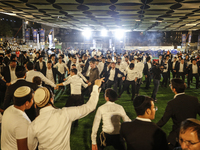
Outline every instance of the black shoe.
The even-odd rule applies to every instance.
[[[127,90],[127,94],[130,94],[129,90],[128,92]]]
[[[118,98],[121,98],[121,95],[118,95]]]

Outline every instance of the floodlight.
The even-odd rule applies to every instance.
[[[90,29],[85,29],[82,33],[83,36],[87,38],[89,38],[90,37],[92,33]]]
[[[124,36],[124,30],[118,29],[115,31],[115,38],[120,39],[122,39]]]
[[[104,28],[101,32],[101,36],[107,36],[107,30],[105,29]]]

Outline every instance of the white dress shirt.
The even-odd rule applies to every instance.
[[[41,109],[40,110],[39,116],[30,124],[28,131],[28,146],[29,150],[35,150],[36,146],[37,147],[38,142],[39,144],[38,149],[41,150],[70,150],[70,142],[71,126],[73,121],[83,118],[96,108],[97,103],[99,98],[98,86],[94,84],[93,88],[93,92],[91,94],[89,101],[85,104],[81,106],[75,107],[64,107],[61,109],[56,109],[51,106],[48,106]]]
[[[42,73],[38,71],[31,70],[27,72],[26,75],[26,81],[32,82],[34,77],[38,76],[39,78],[40,76],[41,80],[52,87],[56,87],[56,85],[51,81],[45,77]]]
[[[178,93],[174,96],[174,100],[178,95],[182,95],[186,93],[184,92],[182,93]]]
[[[119,65],[117,62],[116,67],[117,68],[118,68],[123,74],[125,70],[120,62],[120,64]],[[117,74],[118,78],[120,78],[124,75],[118,74],[118,76]]]
[[[180,63],[179,72],[184,72],[183,69],[184,64]]]
[[[55,69],[57,67],[59,72],[62,74],[65,74],[65,67],[67,70],[67,68],[66,64],[62,62],[60,64],[59,62],[55,64],[54,67]]]
[[[12,105],[5,110],[2,118],[1,133],[1,149],[4,150],[16,150],[18,149],[17,144],[17,139],[23,139],[27,138],[28,134],[27,135],[28,127],[31,122],[29,118],[26,114],[26,113],[14,107],[14,105]]]
[[[151,63],[147,62],[148,68],[149,71],[152,67]]]
[[[195,65],[192,64],[192,74],[197,74],[198,72],[198,68],[197,64]]]
[[[162,71],[165,73],[168,71],[168,61],[165,65],[166,68]]]
[[[120,105],[113,102],[107,101],[105,104],[99,107],[96,113],[93,124],[91,137],[92,143],[92,144],[96,144],[96,139],[97,133],[101,119],[101,117],[103,121],[102,130],[102,131],[108,134],[119,134],[120,132],[121,123],[120,121],[122,116],[123,121],[131,121],[129,117],[127,116],[125,111],[123,107]]]
[[[144,118],[136,117],[137,120],[148,122],[151,122],[151,120],[147,118]]]
[[[135,67],[132,71],[129,67],[125,70],[125,74],[127,74],[126,80],[131,81],[136,80],[134,79],[139,77],[137,76],[139,76],[136,70],[135,71]]]
[[[54,80],[52,68],[48,69],[47,67],[46,72],[46,78],[53,82],[55,85],[55,81]]]
[[[175,66],[176,62],[173,62],[173,66],[172,64],[173,68],[174,70],[175,68]]]
[[[63,82],[63,84],[64,86],[70,84],[71,90],[71,96],[72,94],[76,95],[80,95],[81,93],[81,86],[85,86],[83,87],[87,88],[88,84],[85,84],[81,78],[77,75],[72,75],[74,76],[69,77],[67,81]]]
[[[12,69],[9,64],[10,75],[11,79],[10,81],[11,83],[15,81],[17,78],[17,76],[15,74],[15,69],[17,68],[14,68]]]
[[[83,81],[87,82],[88,81],[83,75],[81,72],[77,72],[77,74],[81,79],[82,77]],[[70,75],[68,76],[66,77],[68,78],[64,78],[67,80],[72,76]]]
[[[113,70],[111,67],[110,73],[109,80],[114,81],[115,73],[115,67]]]
[[[99,76],[102,72],[104,67],[104,63],[103,62],[99,62],[99,65],[98,63],[97,67],[99,71]]]
[[[39,65],[41,71],[43,67],[43,60],[41,63],[39,60]]]
[[[139,63],[136,63],[134,68],[138,74],[138,78],[142,78],[143,77],[143,73],[144,65],[142,62],[137,62]]]

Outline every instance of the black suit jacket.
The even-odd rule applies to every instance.
[[[175,69],[178,74],[180,67],[180,62],[178,62],[177,66],[176,64],[176,69]],[[187,66],[185,62],[184,61],[183,72],[186,73],[186,68]]]
[[[191,76],[193,71],[192,66],[192,65],[191,63],[188,67],[186,72],[187,72],[189,76]],[[198,71],[198,75],[200,73],[200,69],[198,64],[197,63]]]
[[[127,144],[127,150],[168,150],[168,146],[166,136],[166,135],[155,123],[143,121],[136,119],[131,122],[126,122],[122,123],[120,133],[121,135],[125,140]]]
[[[4,76],[4,78],[6,81],[6,83],[10,83],[11,82],[11,78],[9,66],[5,66],[3,69],[2,76]]]
[[[120,74],[124,76],[124,72],[123,74],[118,68],[115,68],[115,70],[114,81],[116,81],[118,73],[119,74]],[[111,68],[107,71],[105,79],[105,82],[109,79]]]
[[[182,121],[186,120],[188,118],[196,118],[197,114],[199,114],[200,116],[200,105],[198,101],[197,97],[189,96],[190,95],[180,94],[182,95],[177,95],[174,99],[168,102],[163,117],[158,121],[157,125],[160,127],[164,126],[168,121],[171,118],[173,122],[172,130],[169,135],[168,140],[171,144],[175,145],[176,141],[177,136],[178,138],[180,126]]]
[[[151,69],[152,68],[148,68],[148,64],[146,63],[145,62],[143,71],[144,75],[150,75]],[[153,66],[152,63],[151,66]]]
[[[20,79],[18,80],[13,84],[7,87],[7,89],[5,95],[3,107],[4,110],[8,108],[9,107],[11,102],[12,102],[15,90],[20,87],[23,86],[27,86],[31,88],[35,91],[38,87],[35,83],[32,83],[27,81],[23,79]],[[33,104],[32,107],[28,110],[25,111],[28,116],[29,117],[31,121],[35,119],[36,115],[35,109]]]
[[[55,84],[56,82],[56,75],[62,76],[62,75],[56,68],[52,68],[53,75],[54,79]],[[46,75],[47,67],[44,75],[45,77]]]
[[[4,58],[4,63],[7,67],[9,64],[10,59],[6,56]]]
[[[45,74],[46,68],[46,64],[43,60],[43,65],[42,69],[40,69],[39,62],[38,60],[35,64],[35,68],[36,70],[41,72],[41,73]]]
[[[175,62],[171,62],[171,71],[174,72],[172,71],[177,70],[177,64],[180,62],[176,61],[174,70],[173,67],[173,63]]]

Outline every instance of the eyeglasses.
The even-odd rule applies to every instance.
[[[200,143],[200,141],[198,142],[194,142],[194,143],[190,141],[185,140],[187,141],[183,141],[183,139],[181,138],[179,138],[179,143],[182,144],[183,142],[189,147],[190,147],[196,144]]]

